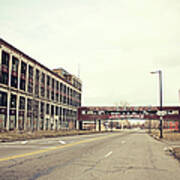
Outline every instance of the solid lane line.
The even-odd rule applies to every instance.
[[[61,149],[68,147],[70,147],[80,144],[87,143],[98,140],[105,139],[109,137],[117,136],[117,134],[115,135],[111,135],[100,137],[89,139],[84,140],[76,142],[70,144],[66,144],[62,146],[61,144],[61,146],[57,146],[49,148],[36,151],[28,153],[16,155],[3,158],[0,158],[0,162],[5,161],[6,161],[19,158],[26,157],[39,154],[52,151],[54,150]]]
[[[112,151],[109,152],[109,153],[105,155],[105,159],[106,158],[112,154]]]
[[[59,140],[59,143],[64,144],[66,144],[66,142],[61,140]]]

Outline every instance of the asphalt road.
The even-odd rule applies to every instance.
[[[171,180],[178,180],[180,177],[180,163],[171,156],[165,150],[167,145],[157,141],[150,137],[142,131],[125,131],[127,132],[87,135],[58,138],[36,140],[20,142],[6,143],[0,143],[0,179],[9,180],[23,179],[32,180],[38,179],[41,180],[51,180],[55,179],[62,180],[116,180]]]

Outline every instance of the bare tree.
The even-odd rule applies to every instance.
[[[118,112],[119,107],[124,108],[122,109],[126,109],[126,107],[128,107],[130,105],[127,101],[123,100],[121,100],[118,104],[116,101],[115,105],[117,109]],[[123,119],[127,122],[125,123],[129,125],[127,126],[130,126],[130,124],[128,120],[129,119]],[[121,126],[122,126],[122,130],[124,127],[123,122]]]
[[[120,101],[119,105],[120,103],[120,106],[125,107],[129,106],[130,104],[126,101]]]

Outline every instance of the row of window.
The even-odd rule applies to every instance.
[[[81,90],[81,83],[75,79],[74,79],[73,83],[74,87],[79,88],[77,89]]]
[[[8,85],[8,82],[11,81],[10,83],[11,87],[18,88],[18,83],[20,80],[19,86],[20,90],[26,91],[29,93],[34,93],[36,97],[40,97],[44,98],[65,104],[75,106],[81,106],[81,93],[80,93],[65,85],[64,83],[57,81],[44,73],[39,71],[38,69],[34,69],[31,65],[27,65],[25,62],[21,61],[21,64],[20,62],[16,57],[12,56],[12,65],[11,76],[9,76],[9,68],[10,56],[7,52],[3,51],[2,52],[1,61],[0,82],[0,83]],[[18,69],[20,66],[20,75],[20,79],[18,79],[18,73],[19,73]],[[28,79],[26,79],[26,76],[28,72]],[[26,83],[27,85],[27,90],[26,87]],[[35,72],[35,77],[34,75]]]
[[[26,98],[22,96],[20,96],[19,99],[19,110],[25,111],[26,100],[27,100],[27,112],[33,112],[36,118],[40,112],[41,115],[46,113],[48,115],[55,116],[53,115],[60,116],[62,115],[67,117],[70,119],[71,119],[74,117],[76,117],[76,111],[70,110],[66,108],[64,108],[47,103],[42,102],[35,100],[33,100],[29,98],[26,99]],[[7,93],[3,92],[0,92],[0,106],[5,107],[7,107]],[[11,94],[10,99],[10,109],[16,109],[17,107],[17,97],[15,94]],[[40,108],[39,106],[40,104]]]

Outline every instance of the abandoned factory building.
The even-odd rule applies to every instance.
[[[65,128],[72,129],[76,128],[77,122],[77,109],[81,104],[81,93],[82,84],[79,78],[71,74],[62,68],[51,70],[27,55],[2,39],[0,39],[0,130],[16,130],[14,129],[23,130],[44,130],[63,129]]]

